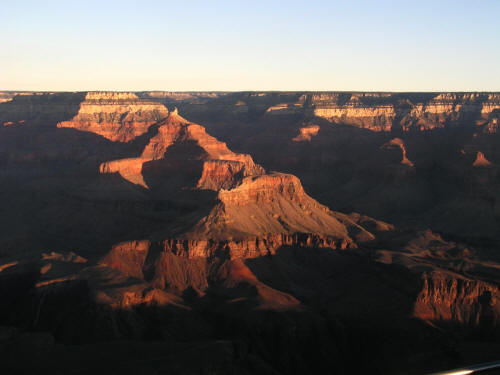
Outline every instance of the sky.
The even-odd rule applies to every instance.
[[[139,91],[146,90],[189,91],[291,90],[376,91],[500,91],[500,0],[338,1],[272,1],[240,1],[158,1],[148,0],[24,1],[0,0],[0,90],[88,91],[93,90]]]

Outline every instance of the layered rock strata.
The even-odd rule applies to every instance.
[[[453,93],[444,93],[433,96],[425,95],[420,98],[416,95],[377,93],[325,93],[323,94],[312,94],[310,102],[314,116],[326,118],[330,121],[348,124],[376,131],[390,131],[396,124],[404,130],[414,129],[426,130],[444,126],[451,122],[458,122],[468,117],[477,117],[487,119],[492,112],[500,108],[500,94],[468,93],[461,94]]]
[[[234,153],[227,148],[226,144],[208,135],[203,127],[185,120],[174,109],[158,126],[157,134],[151,138],[139,157],[120,159],[102,163],[100,167],[100,173],[118,173],[125,179],[135,184],[148,187],[142,175],[143,165],[147,162],[164,158],[168,148],[175,144],[193,142],[204,153],[200,157],[203,161],[203,171],[196,187],[203,189],[217,190],[221,188],[228,188],[236,183],[236,176],[242,176],[264,174],[263,168],[255,164],[250,155]],[[186,158],[191,157],[186,154]]]
[[[418,318],[431,321],[438,321],[451,322],[472,325],[487,324],[493,326],[498,324],[500,317],[500,291],[498,286],[485,282],[477,280],[473,280],[447,272],[437,272],[423,273],[423,287],[417,298],[414,308],[414,313]]]
[[[143,93],[144,97],[181,105],[191,113],[201,114],[205,113],[210,114],[218,111],[227,114],[258,114],[274,116],[284,115],[291,116],[320,117],[334,123],[354,126],[372,131],[411,130],[428,130],[456,125],[461,125],[465,122],[476,123],[481,126],[488,122],[493,129],[496,123],[492,118],[496,118],[500,109],[500,93],[469,93],[400,93],[368,92],[322,92],[268,93],[264,92],[242,93],[164,93],[155,93]]]
[[[156,102],[139,99],[136,94],[131,93],[113,92],[89,92],[81,103],[78,113],[71,120],[60,122],[57,127],[64,128],[69,128],[96,133],[112,141],[127,142],[145,133],[151,125],[167,117],[169,112],[164,106]]]

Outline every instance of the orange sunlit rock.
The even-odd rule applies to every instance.
[[[421,319],[431,321],[448,321],[458,322],[466,324],[479,325],[483,318],[494,319],[500,315],[500,293],[496,286],[477,280],[472,280],[443,272],[437,271],[423,274],[423,286],[417,298],[414,308],[414,315]]]
[[[405,165],[409,167],[413,167],[414,165],[407,157],[405,145],[402,139],[398,138],[395,138],[390,141],[381,147],[391,148],[395,147],[400,149],[402,153],[402,157],[401,164]]]
[[[310,126],[304,127],[299,130],[299,135],[298,135],[292,139],[295,142],[311,141],[312,137],[316,136],[321,128],[317,125],[312,125]]]
[[[57,127],[64,128],[73,128],[78,130],[91,132],[102,136],[112,141],[127,142],[145,133],[151,125],[167,117],[168,111],[162,104],[151,101],[140,100],[136,94],[130,93],[102,92],[89,92],[80,106],[79,112],[73,119],[59,123]]]
[[[485,155],[482,152],[478,151],[476,155],[476,158],[474,162],[473,163],[473,167],[489,167],[492,165],[490,161],[486,159]]]
[[[176,142],[193,142],[203,150],[205,162],[203,169],[203,173],[200,177],[198,187],[206,189],[216,190],[222,187],[228,187],[234,184],[234,175],[241,174],[242,176],[263,173],[263,169],[254,163],[250,155],[233,153],[227,148],[226,144],[208,135],[202,126],[192,123],[182,118],[175,109],[159,125],[157,134],[149,140],[140,157],[115,160],[100,164],[100,173],[118,173],[125,179],[135,184],[148,187],[142,176],[142,169],[145,162],[162,159],[169,148]]]

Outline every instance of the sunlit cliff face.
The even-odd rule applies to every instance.
[[[291,140],[295,141],[293,142],[298,142],[311,141],[312,138],[318,135],[320,128],[318,125],[309,125],[311,126],[304,127],[299,129],[299,134]]]
[[[500,95],[496,93],[446,93],[436,94],[364,93],[345,93],[326,92],[322,93],[285,93],[274,95],[263,93],[257,93],[251,94],[246,97],[238,97],[232,104],[227,95],[218,99],[217,105],[223,107],[227,113],[237,113],[242,111],[242,106],[238,103],[243,103],[245,112],[255,110],[263,111],[266,116],[305,116],[323,118],[334,123],[346,124],[373,131],[381,132],[387,132],[394,128],[406,131],[411,129],[424,130],[430,130],[443,127],[452,122],[459,122],[471,117],[487,120],[496,111],[500,109]],[[208,110],[210,102],[198,96],[196,105],[191,106],[198,111]]]
[[[490,161],[486,159],[485,154],[484,156],[483,152],[478,151],[476,155],[476,159],[473,164],[474,167],[489,167],[492,165]]]
[[[390,131],[398,122],[404,131],[413,128],[424,130],[442,127],[449,121],[458,121],[465,116],[476,113],[486,119],[495,110],[500,108],[500,94],[459,94],[447,93],[435,95],[422,102],[398,99],[397,95],[372,93],[350,94],[313,94],[311,98],[311,105],[315,115],[336,122],[342,122],[363,128],[378,131]]]
[[[168,116],[168,110],[161,104],[151,101],[139,100],[136,94],[130,93],[102,92],[90,92],[85,96],[85,100],[81,103],[78,113],[73,119],[59,123],[57,127],[66,128],[72,128],[97,134],[113,141],[127,142],[145,133],[151,125]]]
[[[406,149],[403,140],[399,138],[395,138],[390,141],[382,146],[384,148],[398,148],[400,149],[402,153],[402,157],[401,164],[405,165],[409,167],[413,167],[414,165],[407,157]]]
[[[148,187],[142,175],[143,164],[150,161],[162,159],[169,148],[176,143],[193,142],[203,151],[203,172],[198,182],[198,188],[217,190],[223,186],[228,187],[236,183],[234,179],[236,175],[246,176],[246,175],[263,173],[263,169],[255,164],[249,155],[237,154],[230,151],[225,144],[208,135],[203,127],[189,122],[178,115],[177,111],[170,112],[166,119],[158,122],[157,134],[151,138],[139,157],[115,160],[103,163],[100,167],[100,173],[118,173],[125,179],[135,184]]]

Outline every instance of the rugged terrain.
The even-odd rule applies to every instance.
[[[217,98],[195,97],[187,99],[170,95],[161,99],[166,105],[176,105],[184,115],[194,121],[202,121],[209,132],[238,152],[250,153],[265,168],[293,174],[300,178],[307,191],[322,203],[344,212],[358,212],[401,225],[418,225],[429,227],[452,236],[476,237],[478,241],[498,239],[498,167],[500,159],[497,149],[497,130],[500,113],[500,93],[285,93],[221,93]],[[154,97],[154,93],[140,93],[146,97]]]
[[[500,257],[498,253],[497,171],[496,132],[500,110],[500,93],[403,94],[377,93],[186,93],[153,92],[27,93],[5,92],[0,94],[0,197],[1,201],[0,274],[3,306],[0,310],[0,348],[6,368],[21,373],[34,370],[83,373],[311,373],[417,373],[493,359],[500,348]]]

